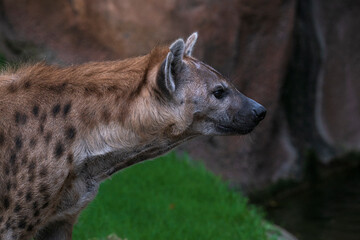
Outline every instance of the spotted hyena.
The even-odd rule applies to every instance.
[[[147,55],[120,61],[97,62],[68,67],[49,66],[44,64],[37,64],[3,72],[0,76],[0,239],[71,239],[73,225],[78,215],[95,196],[101,182],[119,170],[144,160],[155,157],[164,153],[185,141],[200,135],[232,135],[249,133],[264,117],[266,112],[264,107],[240,93],[218,72],[209,66],[190,56],[197,38],[195,32],[185,41],[178,39],[169,47],[156,48]]]

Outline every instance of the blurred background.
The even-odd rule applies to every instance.
[[[180,37],[185,38],[195,31],[199,32],[199,38],[193,55],[217,69],[230,79],[240,91],[264,105],[268,111],[267,117],[253,133],[244,137],[210,137],[196,139],[182,146],[177,150],[189,153],[192,158],[203,162],[208,169],[229,183],[231,187],[249,196],[252,201],[263,206],[268,213],[268,218],[290,230],[301,239],[360,239],[360,180],[359,176],[360,124],[360,2],[355,0],[217,0],[51,0],[0,0],[0,57],[14,62],[42,60],[51,63],[66,65],[94,61],[121,59],[146,54],[156,45],[168,44]]]

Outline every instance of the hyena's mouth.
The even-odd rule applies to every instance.
[[[220,124],[216,124],[216,127],[218,130],[220,132],[227,135],[236,134],[240,134],[242,135],[250,133],[255,127],[257,124],[253,126],[233,126]]]

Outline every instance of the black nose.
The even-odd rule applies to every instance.
[[[259,122],[260,121],[264,119],[266,115],[266,110],[262,105],[258,105],[260,106],[257,106],[251,110],[253,111],[255,120]]]

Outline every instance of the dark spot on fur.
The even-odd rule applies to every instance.
[[[97,95],[97,97],[100,97],[104,95],[103,91],[96,86],[97,85],[93,83],[89,83],[88,85],[84,87],[84,95],[87,96],[93,95]]]
[[[33,204],[33,208],[34,212],[39,211],[37,202],[36,200]],[[36,202],[36,207],[35,205]]]
[[[37,210],[38,208],[38,202],[36,201],[34,201],[33,204],[32,208],[33,206],[33,210]]]
[[[21,210],[21,206],[18,204],[17,203],[14,209],[15,214],[16,213],[20,211]]]
[[[59,94],[63,92],[65,89],[68,83],[66,82],[64,82],[64,83],[56,85],[49,86],[48,89],[54,92]]]
[[[66,139],[70,140],[74,139],[74,138],[76,134],[76,129],[73,127],[68,127],[65,132],[65,135]]]
[[[91,86],[85,86],[84,91],[84,95],[89,96],[90,96],[92,92],[97,91]]]
[[[39,192],[42,193],[42,194],[47,192],[48,190],[48,186],[46,184],[42,184],[39,189]]]
[[[7,175],[8,176],[10,172],[10,168],[8,164],[4,164],[5,166],[4,167],[4,171],[5,175]]]
[[[33,174],[30,174],[28,178],[28,182],[32,183],[34,181],[35,177],[36,176],[32,173]]]
[[[44,123],[45,122],[47,118],[47,114],[45,113],[43,113],[40,119],[40,123]]]
[[[7,209],[9,208],[10,204],[10,200],[8,196],[4,196],[2,200],[4,208]]]
[[[45,209],[47,206],[48,208],[49,202],[45,202],[42,206],[42,207],[40,208]]]
[[[25,197],[26,201],[29,202],[32,200],[32,194],[29,190],[29,193],[28,191]]]
[[[9,180],[6,185],[7,191],[10,191],[11,189],[11,183]]]
[[[43,165],[39,173],[40,177],[43,178],[47,176],[48,172],[47,167],[46,169]]]
[[[9,161],[12,166],[15,164],[16,156],[15,152],[14,154],[13,152],[10,157],[10,161]]]
[[[22,197],[24,193],[24,192],[20,190],[20,191],[17,192],[17,196],[20,197]]]
[[[36,164],[34,160],[29,164],[28,169],[29,176],[28,179],[29,182],[33,182],[35,177],[35,173],[34,173],[36,166]]]
[[[32,109],[32,112],[35,117],[38,117],[39,113],[39,106],[38,105],[34,105]]]
[[[68,112],[69,113],[71,109],[71,103],[67,103],[64,107],[63,112],[63,116],[67,116]]]
[[[115,103],[118,104],[119,104],[119,103],[122,98],[121,96],[117,95],[115,99]]]
[[[29,89],[31,86],[31,82],[29,80],[24,83],[24,87],[25,89]]]
[[[11,170],[12,168],[12,173],[14,176],[17,175],[18,171],[18,164],[16,164],[13,166],[12,166]],[[16,184],[15,182],[14,184]]]
[[[26,115],[19,112],[15,112],[15,120],[16,124],[21,124],[21,125],[25,124],[27,120],[27,116]]]
[[[36,167],[36,164],[34,160],[33,160],[29,163],[28,167],[28,171],[30,174],[33,173]]]
[[[112,92],[114,92],[118,90],[118,86],[114,85],[110,86],[108,86],[107,89],[107,91]]]
[[[17,90],[17,86],[16,88],[15,83],[14,85],[13,83],[9,85],[8,90],[10,93],[15,93]]]
[[[117,119],[120,122],[124,122],[125,118],[128,116],[129,112],[129,111],[131,108],[131,104],[125,103],[123,103],[119,108],[120,111],[118,112]]]
[[[40,124],[39,128],[39,132],[42,134],[44,131],[44,125],[42,124]]]
[[[89,167],[88,168],[88,164],[89,163],[85,162],[83,168],[83,169],[85,172],[88,171]]]
[[[57,143],[54,150],[54,154],[56,158],[59,158],[63,155],[64,151],[64,147],[62,143],[61,142],[57,142]]]
[[[80,119],[83,123],[85,125],[91,128],[91,127],[95,125],[96,121],[96,115],[95,111],[90,110],[87,108],[86,108],[82,110],[80,114]]]
[[[50,143],[52,137],[52,133],[50,132],[49,132],[45,135],[44,140],[45,138],[45,143],[48,144]]]
[[[40,213],[40,211],[38,210],[36,210],[33,215],[34,217],[38,217]]]
[[[71,153],[70,152],[67,156],[67,161],[70,165],[71,164],[73,163],[73,154]]]
[[[5,137],[4,133],[0,132],[0,146],[2,146],[5,142]]]
[[[27,223],[26,222],[26,217],[24,217],[24,218],[20,220],[18,224],[18,228],[23,229],[25,228]]]
[[[103,121],[107,124],[109,123],[111,115],[108,109],[105,108],[102,112],[102,116],[101,116]]]
[[[60,86],[64,89],[65,89],[68,84],[67,82],[63,82]]]
[[[22,145],[22,141],[21,136],[16,136],[15,139],[15,146],[17,150],[21,149]]]
[[[60,104],[56,104],[52,109],[52,114],[54,117],[60,112],[61,108]]]
[[[28,225],[27,230],[29,232],[31,232],[33,229],[33,225],[29,224],[31,225]]]
[[[43,196],[43,201],[45,202],[49,202],[50,196],[48,193],[44,193]]]
[[[22,158],[21,164],[24,165],[26,164],[28,159],[26,155]]]
[[[10,219],[8,219],[5,226],[7,230],[10,229],[11,225],[11,224],[9,220]]]
[[[36,146],[37,142],[38,141],[34,138],[31,138],[29,146],[32,148],[34,148]]]
[[[4,222],[3,221],[3,216],[0,216],[0,223]]]

